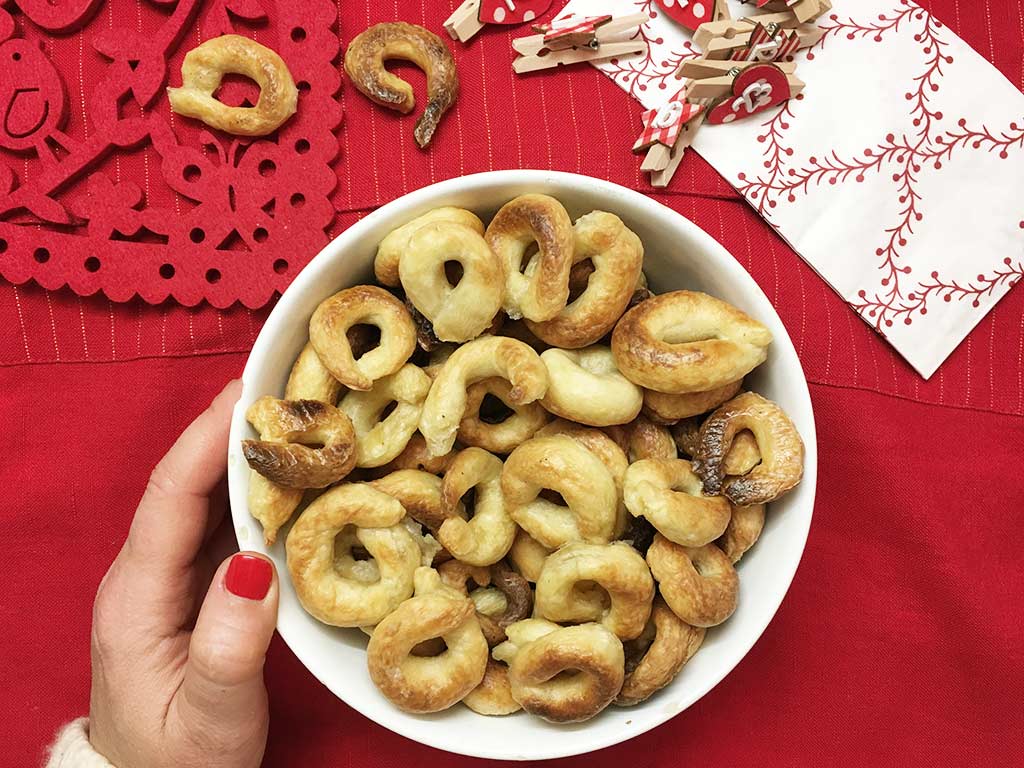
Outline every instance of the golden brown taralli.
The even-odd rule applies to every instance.
[[[400,59],[412,62],[427,75],[427,104],[414,129],[414,136],[419,148],[426,148],[430,143],[443,116],[453,104],[459,92],[459,82],[454,59],[448,47],[440,37],[421,26],[400,22],[389,22],[372,26],[352,39],[345,54],[344,67],[357,89],[377,104],[405,114],[411,113],[415,106],[415,99],[412,87],[405,81],[390,73],[385,67],[386,60]]]
[[[442,479],[430,473],[414,469],[402,469],[390,473],[369,483],[370,486],[387,494],[400,502],[408,515],[436,536],[440,528],[449,515],[462,513],[462,505],[457,503],[447,510],[442,502]]]
[[[369,391],[351,391],[342,398],[338,406],[350,419],[356,434],[356,466],[365,468],[385,465],[402,453],[412,435],[417,429],[424,401],[431,386],[431,380],[419,367],[406,363],[394,373],[376,380]],[[391,405],[394,409],[385,416],[384,411]]]
[[[427,713],[446,709],[459,701],[480,684],[485,674],[488,657],[488,647],[478,624],[473,603],[442,583],[436,572],[429,568],[419,568],[416,573],[416,595],[401,604],[375,627],[367,648],[367,659],[370,677],[381,692],[395,705],[406,712]],[[419,644],[437,637],[444,639],[446,650],[438,656],[414,656],[411,651]]]
[[[629,423],[639,414],[643,400],[641,390],[618,371],[612,353],[608,347],[596,344],[585,348],[569,350],[552,348],[542,353],[541,358],[547,368],[549,384],[541,405],[553,414],[578,423],[598,427]]]
[[[641,633],[649,617],[655,588],[650,571],[641,555],[624,541],[605,545],[574,543],[567,544],[548,557],[537,581],[535,615],[557,622],[597,621],[624,640],[634,638]],[[583,590],[581,586],[596,584],[600,589]]]
[[[494,659],[509,662],[509,677],[513,698],[528,712],[555,723],[578,722],[593,717],[610,704],[621,689],[624,676],[624,656],[621,641],[602,625],[592,623],[565,627],[540,619],[528,619],[512,625],[506,630],[510,639],[493,650]],[[568,678],[560,674],[564,672],[573,672]]]
[[[716,543],[734,565],[739,561],[742,557],[756,542],[760,536],[765,522],[765,504],[760,504],[743,507],[733,506],[730,521],[725,531]]]
[[[323,364],[312,345],[308,341],[292,367],[285,389],[285,400],[317,400],[335,406],[344,387],[334,378]]]
[[[382,476],[401,469],[418,469],[436,475],[442,474],[458,452],[452,451],[446,454],[436,456],[431,455],[427,447],[425,438],[419,432],[415,432],[410,438],[404,450],[389,463],[374,472]]]
[[[505,608],[499,613],[477,613],[477,617],[485,637],[490,646],[494,646],[506,640],[505,630],[509,625],[528,617],[533,607],[533,592],[525,578],[511,569],[502,561],[488,567],[474,566],[455,560],[441,564],[437,569],[444,583],[471,597],[468,581],[480,587],[492,586],[501,592],[505,599]]]
[[[545,561],[553,550],[539,543],[524,530],[520,527],[507,557],[517,572],[523,576],[528,582],[535,583],[539,577]]]
[[[303,499],[303,491],[295,488],[287,488],[272,482],[254,470],[251,475],[247,497],[248,506],[252,516],[260,522],[263,529],[265,542],[269,547],[275,543],[278,530],[287,523]],[[288,401],[303,400],[315,400],[334,405],[342,388],[340,382],[333,378],[323,365],[312,346],[307,343],[293,365],[286,386],[284,399]]]
[[[628,443],[627,453],[630,462],[648,459],[669,460],[677,458],[678,454],[675,441],[667,427],[653,422],[641,414],[637,419],[626,426]]]
[[[746,392],[720,406],[701,426],[699,445],[693,468],[703,479],[706,492],[710,494],[722,494],[739,506],[762,504],[775,500],[796,486],[802,478],[804,453],[803,443],[793,423],[778,405],[753,392]],[[754,436],[761,459],[760,463],[746,474],[726,477],[725,461],[736,435],[743,430],[749,430]]]
[[[615,701],[617,706],[632,706],[645,700],[671,682],[700,647],[705,635],[705,629],[688,625],[676,616],[659,596],[654,603],[650,620],[643,634],[637,639],[624,644],[626,676],[621,690]]]
[[[615,325],[628,305],[640,276],[643,258],[643,246],[639,238],[614,214],[601,211],[595,211],[578,219],[574,224],[575,262],[590,261],[594,271],[587,276],[586,286],[578,297],[568,303],[560,312],[550,319],[538,323],[527,317],[526,325],[537,337],[550,344],[565,349],[577,349],[591,345],[603,338]]]
[[[261,436],[261,440],[242,440],[243,454],[251,468],[275,484],[293,489],[321,488],[336,482],[346,476],[355,466],[356,449],[354,429],[348,417],[333,406],[317,400],[281,400],[267,396],[258,400],[249,407],[246,417]],[[319,448],[309,447],[314,444],[322,444]]]
[[[424,404],[419,429],[426,439],[428,448],[433,455],[449,454],[456,439],[458,428],[466,413],[468,399],[467,390],[474,383],[494,377],[506,379],[512,384],[507,396],[512,404],[527,404],[542,398],[548,386],[547,372],[537,353],[524,343],[509,338],[490,336],[483,336],[458,347],[440,368]]]
[[[643,408],[645,415],[656,423],[670,425],[682,419],[702,414],[712,410],[737,394],[742,386],[742,380],[737,380],[708,391],[679,394],[668,394],[646,389],[643,394],[644,401]]]
[[[626,312],[615,327],[611,345],[620,371],[633,382],[648,389],[674,394],[708,391],[742,378],[765,360],[772,337],[767,328],[736,308],[720,300],[702,293],[689,291],[675,291],[651,297]]]
[[[545,195],[527,193],[506,203],[495,215],[485,232],[485,239],[503,265],[506,280],[504,303],[505,312],[513,319],[549,320],[565,308],[569,290],[568,281],[574,253],[574,238],[572,224],[563,206],[555,199]],[[535,243],[539,249],[522,271],[528,248]]]
[[[545,424],[550,420],[550,415],[538,401],[519,405],[511,401],[512,384],[506,380],[496,377],[482,380],[467,388],[467,401],[465,415],[460,423],[457,438],[460,442],[495,453],[507,454],[520,444],[531,438]],[[482,410],[488,395],[500,401],[511,413],[501,420],[495,420]]]
[[[563,419],[556,419],[538,431],[535,436],[539,437],[555,435],[564,435],[572,438],[584,446],[601,461],[612,475],[618,494],[618,506],[613,538],[619,537],[627,527],[629,515],[623,500],[623,483],[629,463],[625,453],[613,439],[602,430],[583,426]]]
[[[472,228],[449,222],[437,222],[420,227],[412,233],[399,263],[400,280],[407,299],[428,322],[435,338],[447,342],[464,342],[477,337],[492,325],[502,306],[504,277],[502,265],[482,236]],[[445,269],[452,261],[459,265],[461,273],[454,285]]]
[[[396,609],[413,591],[413,576],[422,559],[421,550],[409,531],[401,523],[406,511],[396,499],[367,485],[349,483],[334,487],[313,501],[298,518],[289,532],[286,543],[288,569],[298,598],[307,612],[326,624],[349,627],[372,626]],[[373,560],[373,566],[353,557],[352,550],[356,545],[365,550]]]
[[[513,520],[544,546],[554,548],[573,541],[605,543],[611,540],[618,520],[619,492],[611,473],[601,460],[575,439],[562,435],[533,438],[515,449],[506,460],[502,474],[502,489]],[[557,492],[564,498],[565,506],[540,497],[545,488]]]
[[[376,380],[396,372],[404,365],[416,348],[416,328],[404,304],[382,288],[364,285],[342,290],[322,302],[313,313],[309,323],[310,341],[323,364],[336,379],[349,388],[364,391],[370,390]],[[380,343],[356,359],[348,333],[353,327],[364,324],[376,326],[380,331]]]
[[[745,475],[759,463],[761,458],[754,435],[748,430],[741,430],[735,434],[731,447],[726,455],[723,465],[726,475]],[[700,453],[700,428],[703,421],[698,417],[691,417],[680,420],[669,429],[680,453],[692,459]]]
[[[624,497],[627,508],[633,516],[645,518],[668,539],[685,546],[702,546],[715,540],[725,531],[730,519],[732,507],[724,497],[704,495],[701,479],[692,471],[690,462],[680,459],[656,460],[650,459],[633,462],[625,474]]]
[[[455,224],[467,227],[482,236],[484,232],[484,226],[479,217],[467,210],[450,206],[446,206],[432,210],[393,230],[380,242],[374,263],[374,270],[377,280],[384,285],[395,287],[400,286],[400,263],[402,254],[407,250],[412,235],[419,229],[428,224],[443,223]]]
[[[498,457],[479,448],[470,447],[460,452],[448,467],[442,482],[442,505],[447,517],[439,530],[438,537],[443,546],[458,560],[472,565],[485,566],[494,564],[507,554],[516,534],[516,525],[509,514],[501,488],[502,462]],[[471,490],[475,490],[473,508],[460,513],[460,500]]]
[[[739,584],[738,577],[728,557],[713,544],[692,548],[675,544],[660,534],[655,535],[646,557],[652,573],[667,604],[680,619],[693,626],[708,627],[722,623],[732,615],[737,605]]]
[[[269,547],[276,542],[278,532],[289,520],[301,502],[304,494],[303,490],[285,487],[272,482],[253,469],[250,476],[247,498],[247,503],[250,514],[261,523],[265,542]]]
[[[507,665],[489,658],[485,674],[479,686],[464,697],[462,703],[478,714],[489,716],[501,716],[511,714],[522,709],[512,696]]]

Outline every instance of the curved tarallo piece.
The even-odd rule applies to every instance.
[[[433,138],[441,119],[454,102],[458,94],[459,82],[453,57],[447,46],[440,37],[420,26],[401,22],[377,24],[364,31],[351,41],[345,55],[345,69],[357,89],[377,104],[407,114],[416,107],[412,86],[386,70],[385,61],[398,59],[410,61],[425,72],[427,79],[427,104],[414,129],[414,136],[419,148],[426,148]]]

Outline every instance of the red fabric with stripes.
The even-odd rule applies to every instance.
[[[804,560],[778,616],[744,662],[699,704],[647,736],[566,765],[740,765],[889,764],[897,752],[908,765],[1015,764],[1024,750],[1019,695],[1024,686],[1024,623],[1017,529],[1024,498],[1019,481],[1024,428],[1024,288],[1011,291],[928,383],[922,381],[695,155],[688,156],[669,191],[655,197],[690,218],[727,246],[765,289],[793,337],[810,381],[818,421],[820,464],[819,501]],[[0,432],[7,455],[0,465],[5,540],[0,646],[3,650],[0,751],[13,764],[35,764],[59,724],[87,710],[89,609],[95,587],[122,539],[150,468],[184,425],[228,378],[238,374],[267,310],[155,307],[0,283]],[[491,27],[459,53],[464,95],[429,153],[413,148],[410,121],[385,113],[346,87],[334,232],[342,230],[377,205],[432,181],[491,168],[534,167],[578,171],[646,190],[628,147],[639,131],[640,106],[587,66],[515,79],[509,67],[511,30]],[[329,695],[276,640],[267,666],[273,713],[267,765],[477,765],[412,744],[373,725]],[[938,0],[925,4],[1019,85],[1024,85],[1024,25],[1020,0],[988,0],[970,5]],[[369,23],[402,17],[437,28],[457,2],[419,3],[345,4],[338,34],[345,42]],[[420,87],[423,78],[402,68]]]

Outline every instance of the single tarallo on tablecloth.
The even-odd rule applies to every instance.
[[[708,160],[829,284],[923,376],[928,379],[990,309],[1024,274],[1024,96],[997,70],[929,12],[908,0],[834,0],[832,10],[817,21],[825,34],[814,48],[796,55],[799,77],[807,83],[804,93],[775,110],[726,125],[704,125],[697,134],[692,147]],[[699,55],[689,33],[670,19],[654,0],[572,0],[558,16],[648,12],[653,18],[640,31],[648,43],[648,52],[594,65],[648,109],[659,107],[675,94],[681,82],[673,76],[681,61]],[[734,17],[755,14],[755,6],[732,1],[729,7]],[[623,153],[635,137],[624,136]]]

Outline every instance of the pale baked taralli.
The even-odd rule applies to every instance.
[[[549,195],[524,194],[506,203],[486,224],[475,212],[453,206],[423,212],[381,238],[373,267],[378,284],[340,288],[311,313],[310,337],[293,365],[283,401],[267,395],[250,409],[258,439],[245,442],[253,471],[249,489],[250,512],[261,522],[268,547],[284,538],[289,574],[302,607],[319,622],[366,632],[368,674],[384,698],[407,713],[431,713],[462,703],[481,716],[539,717],[558,724],[587,720],[611,705],[636,706],[673,682],[703,643],[705,628],[725,623],[737,608],[744,556],[765,533],[766,505],[793,488],[802,478],[803,444],[792,422],[777,405],[750,391],[748,374],[770,355],[771,334],[760,322],[717,298],[693,291],[652,294],[643,271],[643,244],[614,212],[569,210]]]
[[[172,111],[185,116],[196,118],[213,128],[235,135],[248,136],[264,136],[276,130],[297,111],[298,91],[287,65],[276,52],[247,37],[229,34],[210,39],[187,53],[182,64],[182,87],[168,88],[167,92]],[[213,97],[226,73],[240,74],[250,78],[260,86],[260,95],[254,107],[230,107]]]
[[[740,379],[765,360],[772,337],[767,328],[736,308],[707,294],[689,291],[676,291],[655,296],[632,308],[621,318],[612,335],[612,348],[619,370],[634,383],[659,392],[677,394],[707,391]]]

